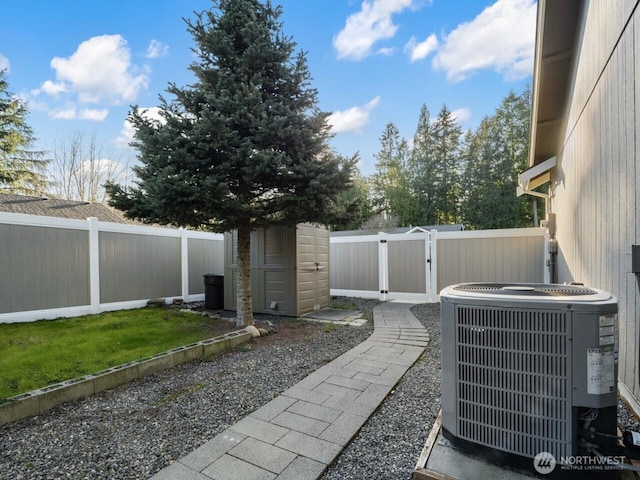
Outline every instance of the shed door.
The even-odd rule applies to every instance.
[[[297,243],[298,275],[298,314],[303,314],[329,306],[330,300],[329,277],[329,232],[325,229],[316,228],[310,225],[298,225]]]

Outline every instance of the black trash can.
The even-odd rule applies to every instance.
[[[204,274],[205,294],[205,309],[215,310],[224,308],[224,275]]]

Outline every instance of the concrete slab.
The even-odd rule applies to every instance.
[[[462,451],[456,448],[441,435],[441,413],[435,421],[413,474],[414,478],[418,480],[472,480],[479,479],[506,480],[529,480],[539,478],[531,473],[518,470],[508,467],[492,464],[482,458]]]
[[[295,431],[291,431],[275,444],[277,446],[325,464],[329,465],[342,449],[343,446]]]
[[[249,416],[242,419],[229,429],[256,439],[261,440],[267,443],[274,444],[288,432],[288,429],[260,419]]]
[[[368,321],[363,316],[361,312],[354,310],[349,310],[333,308],[326,308],[303,315],[303,318],[313,321],[328,323],[334,323],[338,325],[346,325],[359,326],[363,325]]]
[[[211,480],[211,477],[206,476],[178,462],[177,462],[164,469],[154,476],[154,480]]]
[[[320,435],[329,425],[329,423],[307,417],[287,411],[285,411],[273,419],[271,422],[282,427],[309,435],[316,436]]]
[[[247,480],[273,480],[277,477],[274,473],[256,466],[251,463],[245,461],[229,455],[224,455],[210,466],[202,472],[206,477],[218,480],[236,480],[240,479]]]
[[[231,455],[261,468],[277,474],[281,473],[297,456],[297,455],[289,451],[249,437],[232,449],[229,453]]]
[[[237,432],[228,430],[213,439],[198,448],[185,457],[178,462],[194,471],[201,471],[213,463],[246,438],[246,436]]]
[[[345,320],[346,318],[354,316],[360,313],[355,310],[351,310],[332,308],[327,308],[316,311],[303,315],[304,318],[308,318],[312,319],[332,321],[336,322]]]
[[[345,446],[359,430],[366,421],[368,417],[353,414],[348,412],[345,412],[320,435],[319,439],[326,440],[341,445]]]
[[[503,466],[499,466],[489,463],[480,457],[476,457],[469,454],[465,453],[454,447],[440,433],[437,438],[432,452],[426,465],[426,470],[442,474],[446,478],[458,480],[474,480],[479,478],[497,480],[529,480],[539,478],[531,474],[522,472]]]
[[[296,480],[317,478],[321,476],[325,469],[326,465],[306,457],[299,456],[278,476],[278,480]]]

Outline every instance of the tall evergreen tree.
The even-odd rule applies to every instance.
[[[195,38],[197,58],[190,67],[196,77],[195,84],[185,87],[169,86],[168,91],[175,99],[170,103],[162,98],[160,107],[164,122],[150,120],[137,108],[132,109],[131,120],[136,130],[134,146],[138,148],[141,165],[134,170],[138,177],[137,187],[126,190],[110,183],[108,187],[112,205],[126,211],[128,216],[150,221],[192,226],[216,232],[238,230],[237,320],[239,324],[253,324],[250,273],[250,233],[255,228],[284,223],[293,224],[303,221],[330,223],[337,210],[336,197],[349,186],[355,159],[347,160],[332,153],[328,147],[329,127],[326,121],[328,115],[317,108],[317,91],[313,88],[305,54],[295,52],[296,43],[282,32],[281,8],[255,0],[218,0],[211,10],[200,13],[194,21],[187,21],[188,30]]]
[[[496,183],[497,189],[496,193],[502,206],[500,217],[502,221],[498,228],[532,226],[532,202],[536,198],[528,196],[517,197],[515,193],[518,174],[527,168],[531,109],[531,92],[528,86],[519,96],[511,90],[496,110],[492,120],[493,127],[496,140],[496,154],[497,162]]]
[[[409,163],[410,149],[406,140],[400,138],[399,131],[391,121],[386,127],[380,138],[381,144],[381,149],[375,156],[378,161],[376,165],[377,171],[374,181],[379,211],[385,213],[388,217],[397,216],[401,225],[409,225],[415,216],[416,208],[416,198],[411,189]]]
[[[352,177],[352,185],[349,189],[342,192],[337,199],[337,204],[342,214],[338,214],[332,221],[330,225],[332,230],[354,230],[360,228],[362,224],[374,215],[374,207],[370,183],[367,178],[363,177],[356,167]]]
[[[416,131],[414,135],[413,146],[410,158],[411,186],[416,195],[417,213],[412,225],[435,225],[438,221],[436,207],[436,192],[435,173],[436,169],[434,153],[434,133],[429,110],[424,103],[421,108]]]
[[[476,229],[485,229],[496,228],[499,214],[497,208],[498,198],[495,194],[494,162],[495,140],[490,118],[484,117],[475,133],[468,131],[465,135],[461,149],[461,155],[465,166],[461,181],[462,196],[461,201],[461,214],[463,221],[467,228]]]
[[[397,159],[397,150],[399,142],[399,131],[393,122],[389,122],[385,127],[385,129],[380,137],[380,150],[373,156],[377,159],[376,168],[376,173],[374,177],[374,201],[376,205],[377,212],[382,214],[391,215],[391,204],[390,200],[392,190],[395,188],[399,174],[399,166],[396,161]]]
[[[434,199],[437,224],[447,224],[459,222],[460,161],[459,150],[462,131],[449,109],[444,104],[432,126],[434,169]]]
[[[520,95],[510,92],[504,99],[493,115],[484,119],[469,142],[465,142],[464,155],[467,163],[463,182],[465,194],[462,207],[464,222],[469,228],[480,229],[512,228],[532,225],[532,202],[529,197],[516,197],[517,175],[527,167],[531,100],[529,87]]]
[[[34,150],[35,137],[31,128],[27,123],[28,108],[25,102],[14,96],[8,90],[8,84],[5,71],[0,69],[0,192],[33,195],[43,194],[48,184],[45,173],[48,162],[43,151]]]

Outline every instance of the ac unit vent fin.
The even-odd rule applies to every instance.
[[[453,287],[454,290],[466,292],[477,292],[490,294],[493,293],[503,295],[514,295],[535,297],[556,296],[576,296],[595,295],[599,292],[585,287],[576,285],[534,284],[519,284],[515,285],[506,283],[502,284],[492,283],[471,283],[469,284],[460,284]]]

